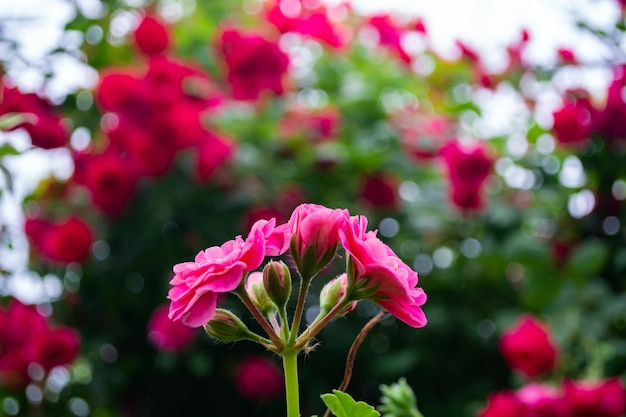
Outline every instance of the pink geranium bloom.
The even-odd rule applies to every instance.
[[[367,220],[364,216],[352,216],[346,223],[345,229],[339,231],[340,240],[353,265],[355,286],[358,286],[360,281],[367,282],[367,287],[376,287],[376,294],[371,298],[399,319],[414,327],[422,327],[426,325],[427,320],[421,307],[426,301],[426,295],[421,288],[416,288],[418,281],[417,273],[409,267],[385,244],[377,238],[375,231],[366,232]]]
[[[303,268],[312,275],[316,273],[332,260],[339,241],[339,230],[343,228],[348,214],[347,210],[333,209],[314,204],[303,204],[295,208],[289,221],[292,229],[293,237],[292,255],[301,272]]]
[[[285,252],[287,247],[285,235],[288,229],[285,225],[276,228],[274,218],[269,221],[259,220],[254,224],[247,238],[243,240],[240,236],[219,246],[214,246],[198,253],[194,262],[186,262],[175,265],[173,269],[175,275],[169,283],[174,287],[169,290],[168,297],[171,301],[169,313],[169,319],[178,320],[191,327],[199,327],[211,320],[217,306],[217,298],[218,294],[234,290],[239,285],[244,274],[258,268],[266,255],[277,256]]]
[[[557,348],[555,344],[551,339],[551,335],[545,326],[530,315],[525,315],[511,328],[506,331],[502,336],[500,340],[500,349],[504,356],[510,367],[521,372],[528,377],[534,377],[551,370],[555,366],[557,355]]]
[[[401,40],[401,36],[403,35],[404,31],[396,26],[392,21],[390,15],[377,15],[369,18],[368,24],[374,28],[378,32],[379,38],[379,43],[394,52],[406,63],[411,63],[411,56],[406,51],[402,45]]]

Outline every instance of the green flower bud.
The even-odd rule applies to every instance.
[[[251,339],[251,333],[247,327],[238,317],[228,310],[218,308],[210,321],[203,326],[205,331],[212,337],[218,340],[226,342],[234,342],[246,339]]]
[[[249,297],[253,303],[259,310],[262,314],[269,317],[277,312],[277,307],[269,296],[265,288],[264,283],[263,274],[260,272],[252,272],[246,280],[245,289]]]
[[[263,271],[263,283],[269,297],[279,308],[283,308],[287,303],[291,294],[291,277],[289,269],[283,262],[275,261],[270,261],[265,267]]]
[[[347,288],[347,277],[345,272],[327,283],[322,289],[320,296],[320,306],[321,314],[326,314],[336,306],[343,298]],[[356,306],[357,302],[355,301],[342,310],[339,314],[343,315],[353,310]]]

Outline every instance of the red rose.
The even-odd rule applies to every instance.
[[[552,370],[556,362],[557,352],[556,346],[551,339],[551,336],[545,327],[531,316],[525,315],[518,321],[514,327],[507,330],[502,336],[500,340],[500,349],[509,365],[513,369],[517,370],[529,377],[534,377],[548,371]]]
[[[397,179],[393,176],[382,174],[374,174],[363,179],[361,188],[360,195],[366,203],[376,208],[383,209],[394,209],[396,206],[398,201],[397,190]]]
[[[120,214],[133,196],[135,191],[135,184],[136,176],[131,167],[119,157],[110,153],[97,155],[89,155],[83,156],[77,166],[78,170],[75,179],[89,189],[93,203],[107,214],[114,216]]]
[[[41,249],[44,255],[52,260],[66,263],[82,261],[88,255],[93,239],[93,233],[87,224],[77,217],[71,217],[53,224],[45,230],[42,236]]]
[[[626,411],[626,390],[622,382],[617,378],[597,381],[584,381],[578,382],[570,381],[566,381],[564,385],[566,400],[569,412],[568,416],[575,417],[585,417],[589,416],[598,417],[621,417]]]
[[[154,15],[150,15],[143,18],[134,32],[134,40],[136,45],[140,51],[147,55],[156,55],[165,51],[169,44],[169,36],[165,26],[158,16]]]
[[[487,178],[493,166],[493,162],[491,158],[487,156],[487,151],[482,145],[478,144],[470,147],[462,146],[457,142],[450,142],[442,148],[440,154],[443,158],[448,170],[452,190],[451,199],[456,206],[463,209],[479,209],[484,205],[481,193],[483,185]]]
[[[595,112],[592,105],[588,99],[583,98],[576,100],[566,100],[563,104],[561,108],[552,113],[554,121],[553,128],[556,138],[559,142],[565,144],[582,142],[590,137],[593,129],[593,117]]]
[[[80,343],[80,338],[77,332],[71,328],[59,327],[61,328],[48,329],[34,337],[26,347],[26,355],[29,357],[30,361],[38,364],[48,371],[57,366],[66,365],[72,363],[78,354]]]
[[[227,79],[231,86],[233,97],[239,100],[257,100],[262,92],[268,90],[280,95],[284,92],[282,79],[288,69],[289,59],[287,55],[281,51],[277,44],[269,41],[257,35],[251,34],[244,34],[232,29],[227,29],[222,32],[220,39],[220,48],[225,60],[227,68]]]

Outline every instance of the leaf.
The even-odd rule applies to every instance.
[[[13,112],[11,113],[7,113],[1,116],[0,117],[0,130],[9,130],[21,124],[26,122],[33,123],[37,121],[37,117],[33,114],[27,113],[17,113]]]
[[[0,158],[6,156],[15,156],[20,154],[21,153],[17,150],[11,145],[7,143],[6,143],[1,146],[0,147]]]
[[[605,266],[610,256],[610,249],[606,243],[598,239],[588,239],[581,245],[574,250],[569,259],[567,266],[570,272],[578,276],[587,278],[599,274]]]
[[[379,417],[380,413],[371,406],[361,401],[357,402],[348,394],[338,390],[333,390],[333,394],[325,394],[320,397],[336,417]]]

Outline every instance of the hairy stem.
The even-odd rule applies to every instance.
[[[291,331],[289,339],[289,344],[292,344],[296,339],[300,325],[304,309],[304,306],[307,293],[311,278],[306,278],[306,280],[303,276],[300,282],[299,294],[291,328]]]

